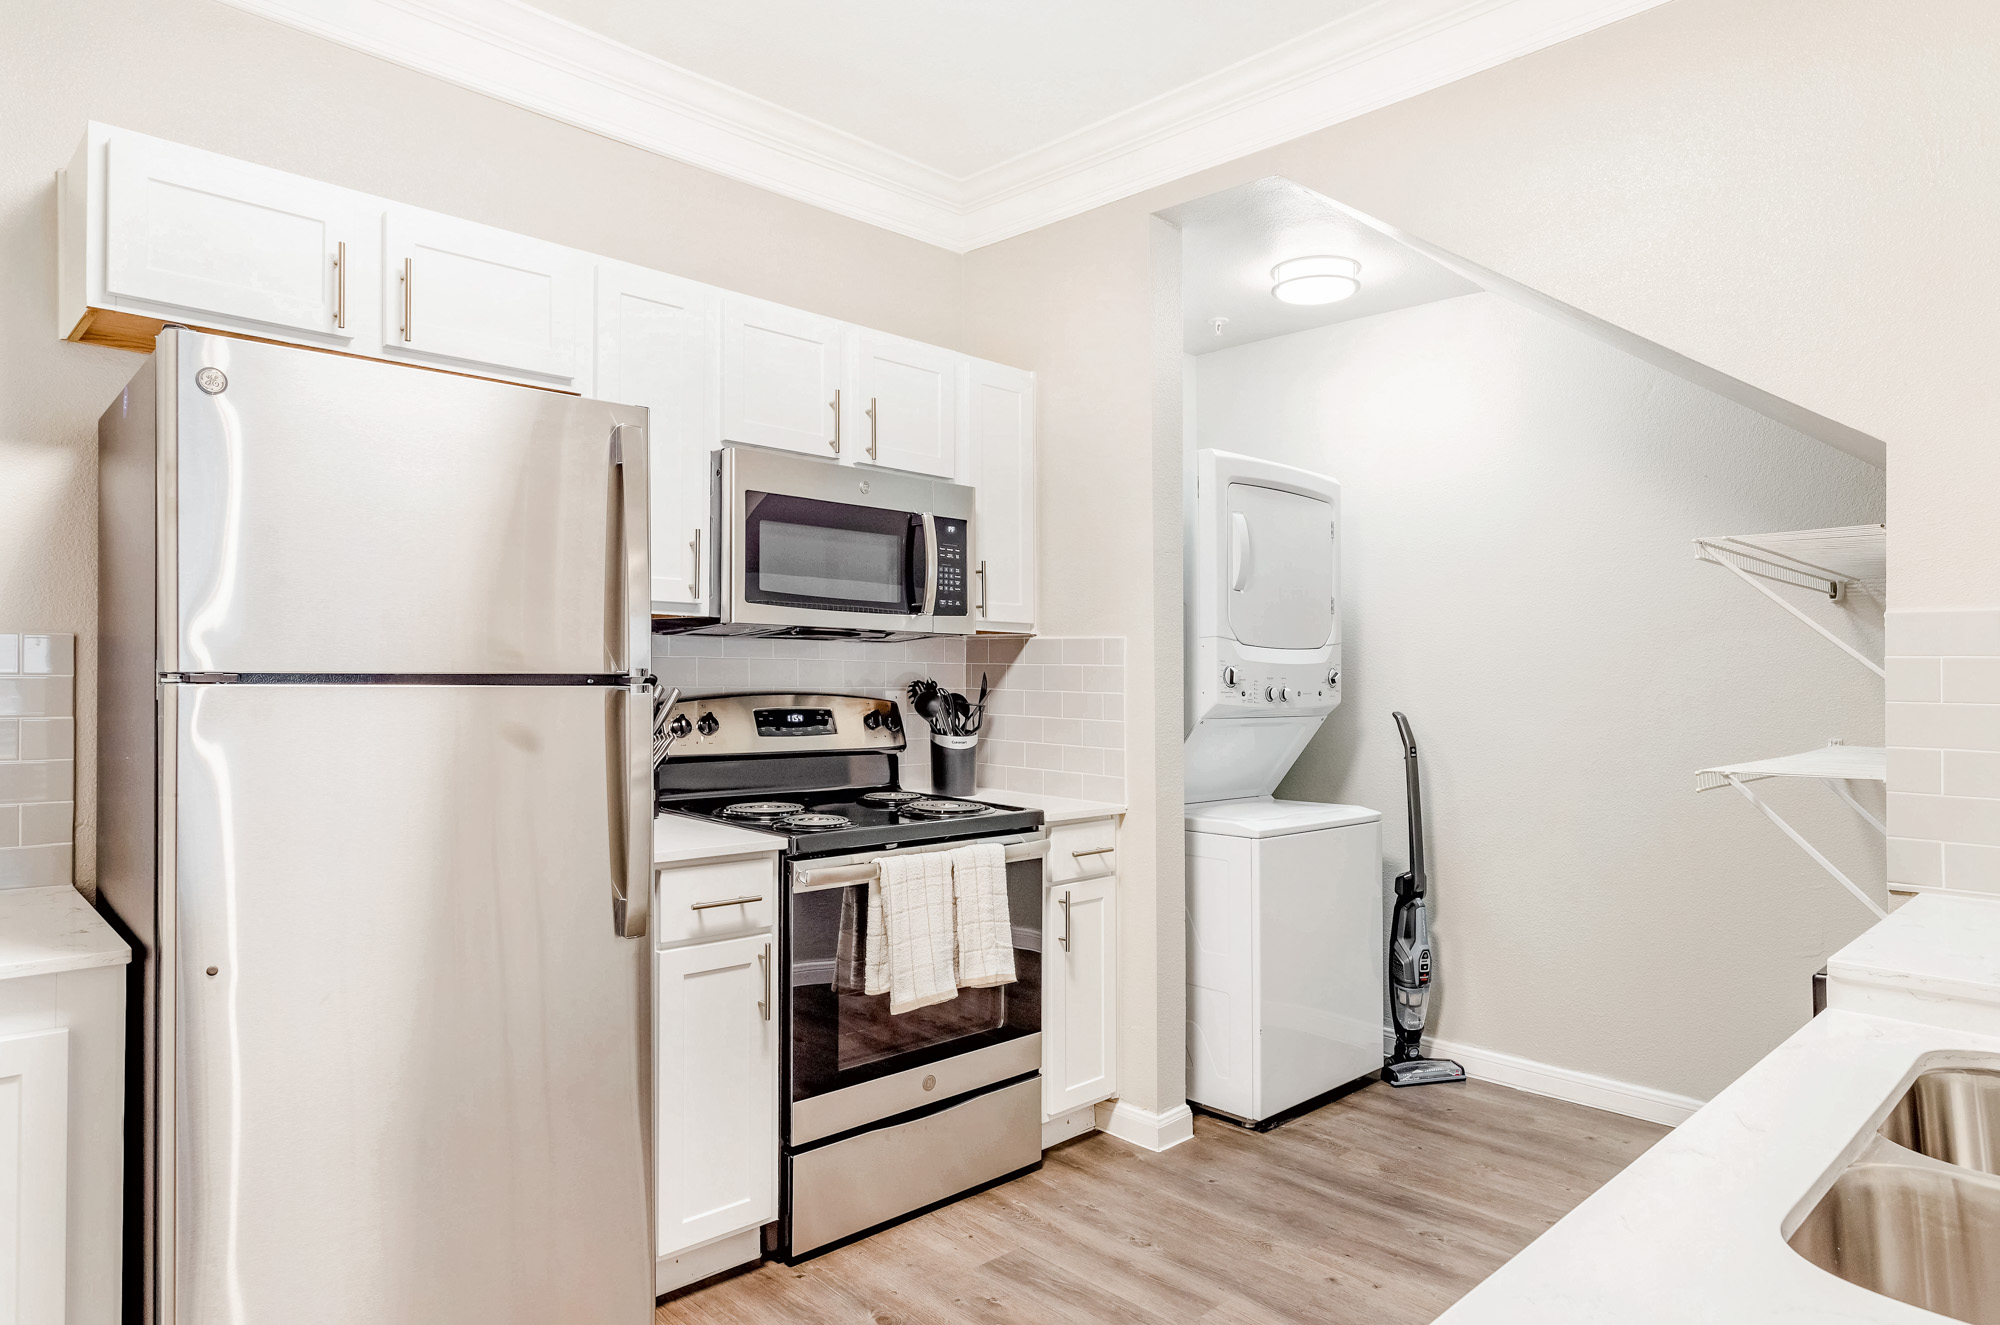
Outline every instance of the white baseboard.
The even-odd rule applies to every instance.
[[[1086,1104],[1065,1114],[1044,1121],[1042,1125],[1042,1147],[1045,1151],[1058,1144],[1093,1131],[1097,1129],[1095,1105]]]
[[[1130,1143],[1155,1152],[1166,1150],[1193,1138],[1193,1114],[1185,1102],[1163,1112],[1155,1113],[1121,1100],[1109,1100],[1094,1106],[1098,1129]]]
[[[1705,1102],[1694,1098],[1456,1042],[1425,1039],[1424,1051],[1427,1055],[1459,1061],[1470,1078],[1670,1126],[1679,1125]]]

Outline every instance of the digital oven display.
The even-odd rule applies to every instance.
[[[785,708],[781,709],[755,709],[753,713],[757,733],[761,736],[805,736],[834,735],[836,731],[833,712],[829,709],[807,708]]]

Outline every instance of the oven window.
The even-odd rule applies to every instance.
[[[866,957],[866,884],[793,895],[790,914],[792,1099],[799,1101],[1040,1030],[1041,861],[1029,860],[1008,865],[1009,903],[1013,928],[1016,981],[1010,985],[960,990],[955,998],[899,1015],[889,1013],[889,996],[862,992]]]
[[[752,491],[747,493],[744,539],[746,598],[755,603],[906,615],[921,610],[922,522],[910,513]]]

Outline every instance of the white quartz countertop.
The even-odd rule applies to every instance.
[[[777,852],[783,849],[786,839],[773,834],[676,813],[666,813],[655,816],[654,861],[655,865],[687,863],[708,859],[726,859]]]
[[[60,885],[40,888],[0,890],[0,979],[54,974],[96,967],[121,965],[130,961],[130,948],[75,888]]]
[[[975,790],[972,799],[1021,808],[1042,810],[1047,825],[1055,825],[1124,814],[1126,805],[982,787]]]
[[[1810,1022],[1439,1318],[1442,1325],[1559,1325],[1563,1322],[1938,1322],[1944,1318],[1851,1285],[1796,1255],[1785,1240],[1864,1145],[1919,1071],[1959,1065],[2000,1066],[2000,956],[2000,899],[1930,895],[1912,900],[1829,961],[1829,1009]]]

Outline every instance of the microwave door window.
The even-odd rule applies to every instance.
[[[745,594],[754,603],[902,615],[909,614],[920,600],[911,572],[911,546],[922,525],[910,514],[781,495],[750,492],[745,519]]]

